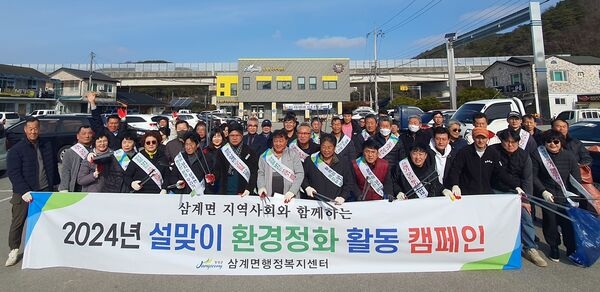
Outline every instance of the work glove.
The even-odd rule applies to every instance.
[[[176,187],[177,189],[181,189],[185,188],[185,184],[186,185],[184,180],[178,180],[176,183]]]
[[[32,196],[30,192],[26,192],[26,193],[22,195],[22,200],[28,203],[32,201],[33,201],[33,200]]]
[[[69,192],[69,190],[59,190],[59,192]]]
[[[131,183],[131,188],[136,191],[139,191],[141,189],[142,185],[140,184],[141,182],[140,180],[136,180]]]
[[[345,201],[346,200],[342,197],[336,197],[334,200],[336,205],[342,205]]]
[[[295,196],[295,194],[291,192],[288,191],[284,196],[284,203],[289,203]]]
[[[518,194],[520,195],[525,194],[525,193],[522,188],[518,187],[515,188],[515,189],[517,193]]]
[[[267,195],[267,191],[265,187],[261,187],[260,189],[259,187],[257,194],[260,196]]]
[[[407,198],[405,194],[406,193],[400,192],[396,195],[396,199],[399,200],[406,200]]]
[[[542,195],[545,201],[552,203],[554,203],[554,198],[553,194],[552,194],[549,192],[545,190],[546,191],[543,191]]]
[[[94,161],[93,161],[96,156],[96,153],[91,152],[87,154],[86,160],[90,163],[94,163]]]
[[[313,188],[309,186],[305,188],[306,195],[312,198],[314,198],[314,193],[316,193],[316,190]]]
[[[461,190],[459,186],[458,185],[454,185],[452,188],[452,193],[456,200],[457,199],[461,199]]]
[[[243,197],[247,196],[251,193],[247,190],[244,190],[244,192],[240,193],[240,196]]]
[[[161,189],[159,193],[160,194],[162,195],[167,194],[167,190],[165,189]]]
[[[451,190],[447,189],[443,189],[442,192],[443,195],[448,198],[452,201],[454,201],[456,199]]]

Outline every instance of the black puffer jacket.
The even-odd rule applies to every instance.
[[[38,166],[37,153],[34,145],[28,139],[23,139],[13,146],[7,154],[7,173],[13,188],[13,193],[20,196],[29,191],[33,191],[40,190],[38,179]],[[46,174],[48,185],[50,188],[59,184],[60,180],[56,159],[56,152],[49,141],[39,138],[38,142]]]
[[[542,194],[545,190],[551,193],[554,197],[554,203],[566,205],[567,202],[563,192],[559,184],[554,181],[546,169],[542,161],[540,154],[536,151],[532,156],[534,191],[535,196],[542,198]],[[579,182],[581,182],[581,176],[576,157],[569,151],[562,150],[556,154],[552,153],[549,153],[551,159],[554,163],[568,191],[578,194],[569,181],[570,175],[571,175]]]
[[[158,194],[166,185],[166,180],[169,174],[169,170],[168,163],[166,156],[162,151],[158,150],[155,155],[151,158],[145,150],[141,150],[137,155],[142,155],[146,157],[158,170],[161,174],[163,179],[163,183],[160,187],[151,179],[147,181],[137,193],[149,193]],[[129,165],[125,173],[124,182],[126,186],[131,184],[131,182],[137,180],[144,181],[148,176],[144,170],[140,167],[132,160]]]

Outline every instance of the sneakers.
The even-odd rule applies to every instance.
[[[539,255],[538,251],[534,248],[530,248],[525,251],[526,258],[539,267],[545,267],[547,266],[547,262]]]
[[[9,253],[6,261],[5,264],[6,267],[11,266],[16,264],[18,260],[18,255],[19,249],[12,249]]]
[[[559,262],[560,255],[558,247],[551,247],[550,250],[549,256],[550,260],[551,260],[555,262]]]

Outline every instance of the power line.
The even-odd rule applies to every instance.
[[[390,33],[407,24],[424,14],[431,9],[440,3],[443,0],[432,0],[427,3],[427,4],[407,18],[406,20],[402,21],[386,31],[386,33]]]
[[[394,15],[389,19],[382,24],[377,27],[377,29],[382,29],[386,24],[390,22],[395,18],[397,17],[409,8],[416,0],[412,0],[411,2]]]

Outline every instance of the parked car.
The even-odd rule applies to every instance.
[[[366,115],[371,114],[377,114],[372,108],[368,107],[359,107],[353,111],[352,114],[352,119],[358,120],[359,119],[366,117]]]
[[[595,183],[600,184],[600,152],[596,151],[597,147],[590,147],[593,146],[600,146],[600,118],[596,118],[582,121],[574,124],[569,127],[569,134],[570,136],[579,140],[590,150],[590,154],[594,160],[590,166],[592,170],[593,179]]]
[[[21,120],[21,118],[18,113],[14,112],[0,112],[0,123],[3,124],[4,128],[7,128],[17,123]]]
[[[596,119],[600,118],[600,109],[575,109],[573,110],[569,110],[563,111],[558,114],[556,118],[564,119],[566,121],[571,125],[583,120],[590,119]]]
[[[146,114],[128,114],[126,117],[127,124],[131,127],[136,129],[140,129],[146,131],[154,130],[158,130],[158,126],[157,122],[152,120],[153,116],[154,115]]]
[[[191,128],[194,128],[198,122],[203,121],[205,121],[199,117],[199,115],[193,113],[189,113],[187,114],[180,114],[177,116],[177,120],[182,120],[187,121],[187,122]]]
[[[35,110],[30,113],[29,116],[36,117],[46,115],[55,115],[56,113],[56,111],[52,109],[42,109],[38,110]]]
[[[91,116],[84,114],[75,114],[71,115],[61,115],[41,116],[37,118],[40,120],[40,137],[50,139],[54,149],[57,151],[57,158],[59,162],[61,161],[65,151],[76,143],[76,135],[80,126],[85,125],[90,125]],[[9,149],[22,139],[25,139],[24,128],[26,121],[21,121],[6,130],[6,147],[0,145],[0,149]]]
[[[516,111],[522,115],[526,114],[522,102],[519,98],[513,97],[514,98],[498,99],[487,99],[467,102],[460,106],[451,118],[460,121],[463,125],[461,128],[461,134],[463,137],[467,137],[473,129],[473,115],[480,112],[485,114],[488,121],[488,125],[487,129],[495,133],[500,130],[507,128],[508,124],[506,117],[509,112]]]
[[[403,105],[395,108],[393,118],[395,122],[399,125],[400,129],[400,130],[405,131],[408,129],[408,117],[416,115],[421,117],[424,113],[421,109],[415,106],[407,106]]]

